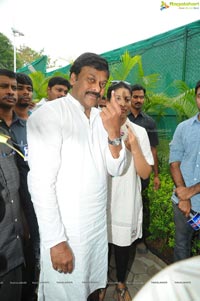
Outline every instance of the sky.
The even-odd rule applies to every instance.
[[[169,7],[160,11],[162,1],[156,0],[102,0],[98,1],[92,0],[58,0],[54,1],[48,0],[0,0],[0,32],[7,36],[17,47],[25,45],[38,52],[44,48],[44,54],[49,56],[52,60],[57,60],[57,66],[66,66],[77,57],[84,52],[94,52],[99,54],[119,48],[154,36],[193,22],[200,19],[200,2],[197,10],[190,6],[179,8],[168,1],[165,2]],[[25,36],[15,37],[15,43],[11,27],[24,34]],[[182,3],[185,1],[176,0],[172,3]],[[194,0],[186,3],[198,3],[198,0]]]

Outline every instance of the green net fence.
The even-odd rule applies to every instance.
[[[109,64],[118,64],[120,61],[121,55],[127,51],[132,57],[136,55],[142,56],[142,64],[146,74],[159,73],[161,76],[161,81],[157,92],[161,92],[174,80],[184,80],[190,86],[193,88],[199,78],[200,58],[200,20],[178,28],[142,41],[125,46],[102,54],[102,56],[108,60]],[[129,81],[133,83],[137,79],[134,75],[138,73],[133,71],[129,76]]]
[[[168,86],[167,92],[169,96],[174,96],[174,92],[173,88],[170,88],[171,83],[176,80],[180,80],[185,81],[189,88],[193,88],[200,79],[199,69],[200,71],[200,20],[194,22],[159,35],[153,37],[146,40],[131,44],[102,54],[103,57],[107,59],[110,65],[115,67],[120,63],[120,59],[123,53],[128,52],[131,57],[138,55],[140,55],[142,59],[142,65],[146,75],[157,73],[160,77],[159,83],[154,91],[158,93],[164,92]],[[160,139],[165,139],[170,140],[179,121],[176,116],[175,112],[169,109],[165,111],[165,116],[160,117],[155,115],[151,115],[156,121]],[[138,72],[137,66],[132,69],[126,81],[127,80],[133,84],[138,82]]]

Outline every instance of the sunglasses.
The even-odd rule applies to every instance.
[[[112,80],[111,82],[112,86],[115,85],[119,84],[120,83],[127,84],[125,85],[131,86],[131,83],[127,82],[128,81],[118,80]]]

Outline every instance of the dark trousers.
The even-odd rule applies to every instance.
[[[22,265],[20,265],[9,272],[5,275],[0,277],[0,300],[3,301],[21,301],[22,282]]]
[[[99,301],[99,290],[97,290],[91,294],[90,295],[87,299],[87,301]]]
[[[187,220],[188,220],[178,207],[177,205],[173,204],[174,215],[175,231],[175,238],[174,257],[174,262],[191,257],[191,243],[194,232],[194,231],[190,225],[188,225]]]
[[[117,281],[123,283],[125,282],[128,266],[130,249],[130,246],[127,246],[123,247],[112,244],[109,244],[108,262],[110,262],[111,254],[112,253],[111,249],[113,246],[114,250],[114,254],[116,266],[116,273]]]
[[[22,278],[24,283],[25,283],[22,288],[22,296],[21,301],[31,301],[36,300],[36,296],[37,297],[35,292],[38,285],[37,283],[39,276],[39,272],[38,268],[36,264],[35,256],[31,241],[30,239],[24,242],[24,251],[25,261],[26,265],[22,268]]]

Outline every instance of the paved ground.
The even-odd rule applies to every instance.
[[[130,259],[128,272],[127,279],[127,285],[130,293],[132,297],[133,298],[138,291],[152,276],[158,272],[167,265],[165,263],[155,255],[153,254],[148,250],[147,254],[141,254],[136,251],[135,246],[134,245],[132,248],[131,246],[131,257]],[[110,265],[109,280],[109,284],[104,301],[110,301],[115,300],[113,295],[114,295],[116,279],[115,274],[115,265],[113,256],[112,256]]]

